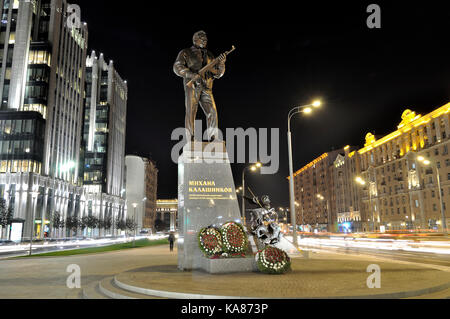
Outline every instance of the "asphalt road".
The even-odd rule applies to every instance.
[[[70,250],[83,248],[98,247],[106,246],[114,244],[123,243],[132,239],[130,238],[124,239],[118,238],[117,239],[111,240],[102,241],[92,240],[92,243],[88,240],[82,240],[78,242],[72,242],[74,243],[66,242],[61,243],[53,242],[49,242],[48,246],[40,244],[33,243],[32,250],[32,254],[46,253],[51,252],[66,250]],[[12,257],[25,256],[29,254],[29,245],[23,244],[22,245],[12,246],[0,246],[0,259],[3,259]],[[138,240],[145,237],[136,236],[136,240]],[[2,248],[4,249],[2,252]]]
[[[450,267],[450,254],[442,254],[423,252],[414,252],[398,250],[394,250],[372,249],[356,247],[336,247],[304,245],[300,245],[298,248],[308,250],[315,249],[323,251],[336,252],[352,255],[367,255],[375,257],[380,257],[397,260],[420,263],[442,266]]]

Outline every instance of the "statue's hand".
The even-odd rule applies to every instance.
[[[188,82],[190,81],[194,84],[198,86],[199,85],[201,84],[201,79],[202,79],[200,75],[197,73],[190,73],[187,77]]]
[[[218,58],[220,63],[225,63],[226,61],[226,55],[222,53]]]
[[[201,85],[202,83],[202,77],[198,74],[196,74],[192,80],[197,86]]]
[[[195,81],[199,75],[198,73],[190,72],[189,71],[186,75],[187,80],[190,80]]]

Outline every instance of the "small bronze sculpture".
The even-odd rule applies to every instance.
[[[212,93],[213,81],[222,77],[225,72],[225,64],[227,55],[233,51],[234,46],[232,50],[222,54],[216,60],[212,53],[206,49],[207,45],[207,34],[203,31],[197,31],[193,37],[193,46],[182,50],[178,55],[173,67],[175,74],[183,78],[185,94],[186,117],[185,122],[185,127],[190,138],[194,140],[194,125],[199,103],[207,119],[207,133],[209,141],[218,140],[218,119],[216,105]]]
[[[267,245],[274,245],[280,242],[281,238],[281,230],[277,222],[277,215],[274,208],[271,208],[269,196],[263,195],[260,200],[256,197],[253,198],[253,202],[261,207],[259,208],[250,210],[251,212],[250,230],[258,239],[262,244]]]

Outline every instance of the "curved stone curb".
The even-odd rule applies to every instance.
[[[329,296],[319,297],[277,298],[251,297],[229,296],[223,296],[185,293],[156,290],[133,286],[121,282],[114,276],[114,282],[118,287],[131,292],[152,296],[173,299],[394,299],[407,298],[419,296],[437,292],[450,288],[450,282],[437,286],[416,290],[391,293],[369,295],[349,296]]]
[[[177,292],[173,292],[143,288],[129,285],[118,281],[116,277],[114,277],[114,283],[119,287],[123,289],[131,292],[138,293],[151,296],[158,297],[173,299],[263,299],[259,297],[249,297],[227,296],[207,295],[199,294],[183,293]]]
[[[89,299],[89,298],[86,292],[86,289],[83,288],[82,290],[81,297],[83,299]]]
[[[113,299],[138,299],[133,297],[127,296],[110,291],[106,289],[102,286],[101,281],[98,286],[100,291],[100,292]]]
[[[450,288],[450,282],[440,285],[432,287],[420,289],[419,290],[407,291],[392,293],[380,294],[364,296],[334,297],[336,299],[395,299],[415,297],[432,293],[438,292]],[[329,299],[330,297],[325,297]]]
[[[93,287],[83,288],[80,294],[81,299],[86,299],[90,300],[99,299],[107,299],[111,298],[101,293],[98,288],[99,288],[99,284],[98,283]],[[92,296],[91,294],[92,292]]]

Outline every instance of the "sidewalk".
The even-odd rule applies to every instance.
[[[70,290],[66,286],[66,281],[69,275],[66,271],[67,265],[74,264],[80,265],[82,288],[95,284],[108,277],[116,277],[119,281],[131,285],[156,290],[212,295],[246,297],[281,298],[353,297],[409,291],[438,286],[450,282],[450,272],[417,266],[383,261],[359,256],[346,256],[327,253],[313,253],[309,259],[292,258],[292,272],[282,275],[268,275],[260,273],[245,273],[212,275],[201,271],[183,272],[177,270],[177,252],[169,252],[168,246],[153,247],[79,256],[37,258],[22,260],[0,260],[0,298],[79,298],[81,289]],[[381,268],[381,289],[369,289],[366,284],[369,274],[366,270],[369,264],[378,264]]]
[[[269,298],[328,298],[361,297],[373,295],[400,293],[433,287],[448,283],[450,288],[450,273],[413,265],[398,264],[389,262],[383,262],[357,257],[342,256],[324,253],[315,253],[308,259],[298,258],[292,259],[292,272],[282,275],[268,275],[260,273],[246,273],[213,275],[201,271],[183,272],[178,272],[175,260],[159,265],[155,264],[125,272],[116,276],[117,280],[125,284],[148,289],[197,294],[225,296]],[[366,281],[371,273],[365,272],[370,264],[378,264],[381,269],[381,288],[368,289]],[[395,298],[400,296],[386,296],[384,298]]]

